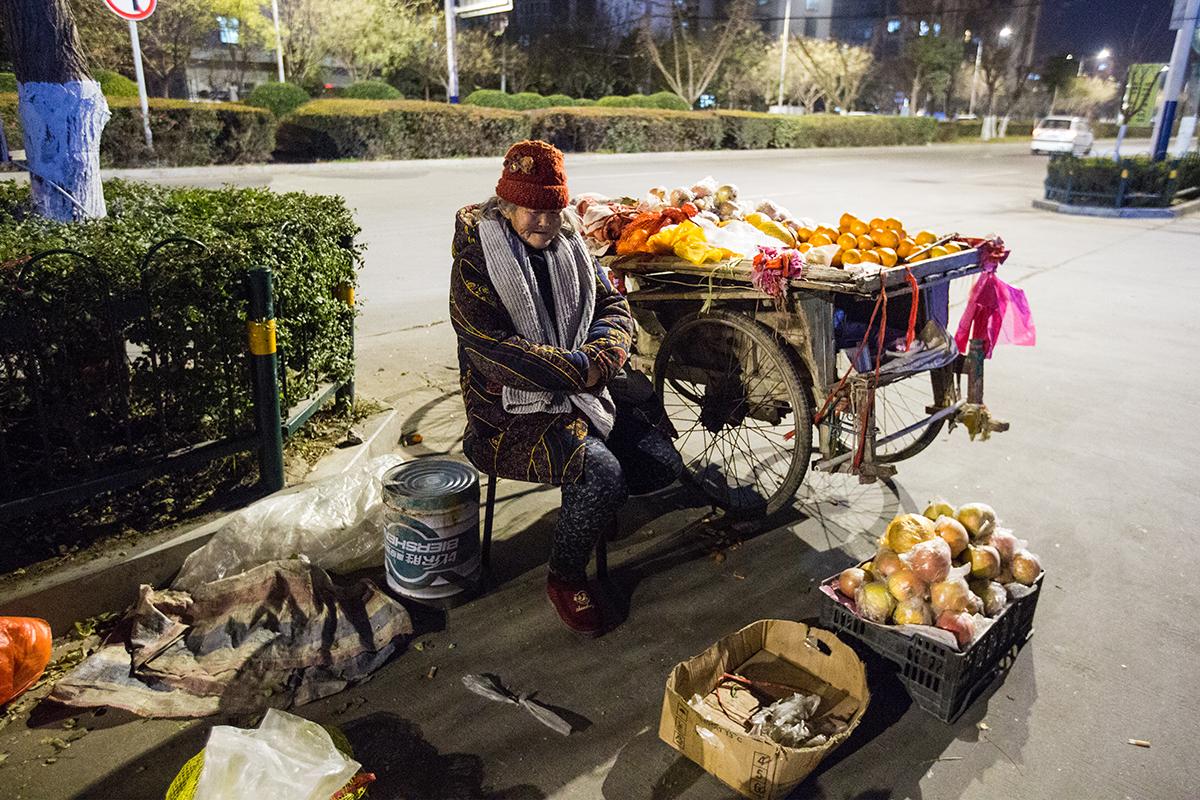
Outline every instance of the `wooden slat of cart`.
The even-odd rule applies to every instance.
[[[702,277],[707,279],[750,283],[751,260],[739,257],[709,264],[696,265],[673,256],[602,257],[601,261],[606,267],[628,273],[647,275],[670,273]],[[790,281],[790,285],[795,289],[873,296],[879,292],[881,285],[902,290],[907,287],[906,269],[902,266],[890,268],[873,275],[855,276],[845,270],[817,265],[808,267],[804,278]],[[970,249],[942,257],[924,260],[910,266],[913,276],[923,285],[941,282],[946,279],[962,277],[978,272],[979,257],[977,249]]]

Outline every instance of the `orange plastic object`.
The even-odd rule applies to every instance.
[[[50,661],[52,646],[52,633],[49,624],[42,619],[23,617],[0,617],[0,705],[4,705],[22,694],[40,678]]]

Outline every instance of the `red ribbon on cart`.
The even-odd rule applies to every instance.
[[[997,343],[1031,346],[1036,344],[1036,331],[1031,311],[1024,291],[1008,284],[996,276],[997,269],[1011,254],[999,237],[990,239],[966,239],[968,243],[979,250],[982,272],[972,288],[955,336],[956,345],[961,353],[966,353],[972,338],[982,339],[985,344],[985,357],[990,358]]]

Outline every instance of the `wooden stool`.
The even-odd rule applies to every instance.
[[[481,552],[481,563],[485,581],[490,573],[490,550],[492,537],[494,517],[494,510],[498,477],[489,474],[486,493],[484,522]],[[595,559],[597,578],[603,581],[608,581],[607,554],[607,545],[605,537],[602,533],[597,542]]]

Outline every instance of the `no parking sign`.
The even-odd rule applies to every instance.
[[[134,22],[144,20],[152,14],[156,7],[156,0],[104,0],[107,7],[114,13],[123,18]]]
[[[136,79],[142,116],[144,138],[147,147],[153,150],[153,141],[149,118],[148,102],[142,62],[141,50],[138,35],[137,23],[146,19],[155,11],[157,0],[103,0],[109,10],[128,21]]]

